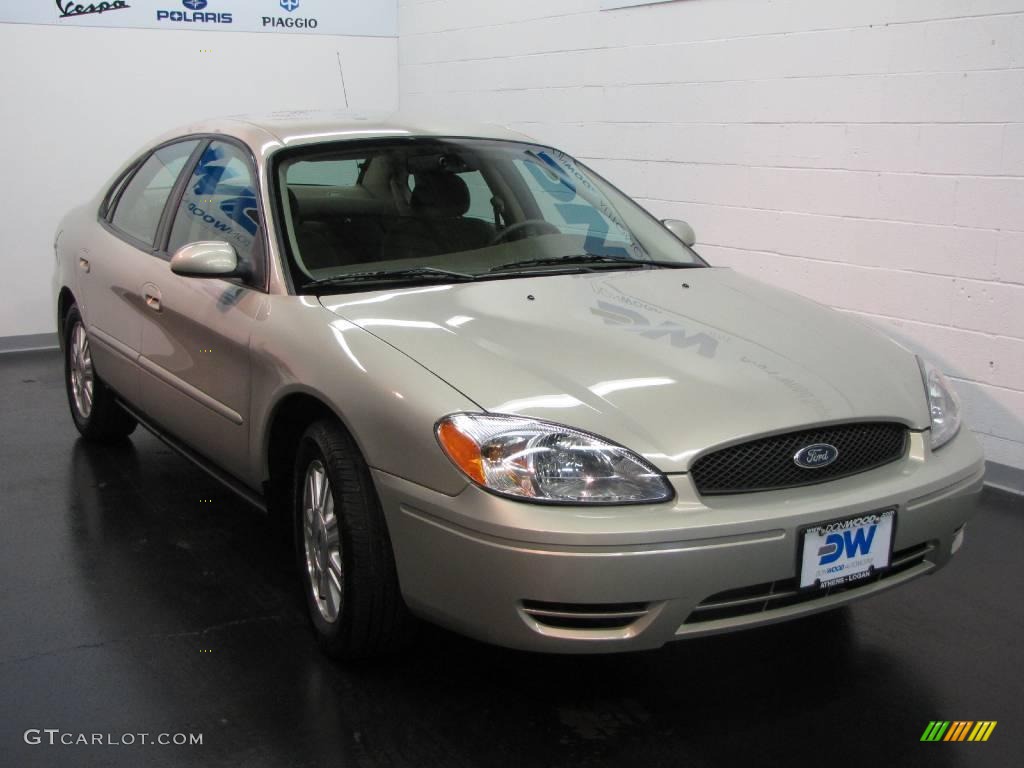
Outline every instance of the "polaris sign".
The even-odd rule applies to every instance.
[[[0,3],[0,23],[13,23],[120,28],[183,29],[214,31],[230,31],[372,37],[397,37],[397,0],[19,0]]]
[[[182,11],[176,10],[156,10],[156,18],[159,23],[169,21],[174,22],[228,24],[233,23],[232,12],[203,11],[209,4],[208,0],[182,0],[182,4],[187,10]]]

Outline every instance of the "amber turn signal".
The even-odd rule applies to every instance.
[[[482,459],[479,447],[473,439],[462,432],[458,428],[452,421],[446,420],[439,425],[437,432],[439,442],[445,452],[455,465],[473,480],[481,484],[485,484],[485,478]]]

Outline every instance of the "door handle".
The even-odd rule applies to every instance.
[[[151,284],[147,284],[143,286],[143,296],[147,307],[157,312],[161,311],[161,293],[155,285]]]
[[[79,257],[79,266],[84,272],[89,273],[90,271],[90,264],[89,260],[83,257]]]

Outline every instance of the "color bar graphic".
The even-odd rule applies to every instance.
[[[927,741],[932,742],[942,741],[951,742],[974,741],[979,742],[988,740],[995,728],[997,721],[930,721],[920,739],[923,742]]]

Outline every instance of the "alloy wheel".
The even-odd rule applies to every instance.
[[[337,620],[342,607],[344,591],[344,571],[341,553],[339,531],[330,484],[324,465],[320,460],[312,460],[307,467],[303,487],[302,517],[305,554],[311,594],[323,619],[331,624]]]
[[[91,414],[93,405],[95,380],[88,337],[83,324],[78,321],[72,332],[69,353],[69,373],[74,404],[80,418],[87,420]]]

